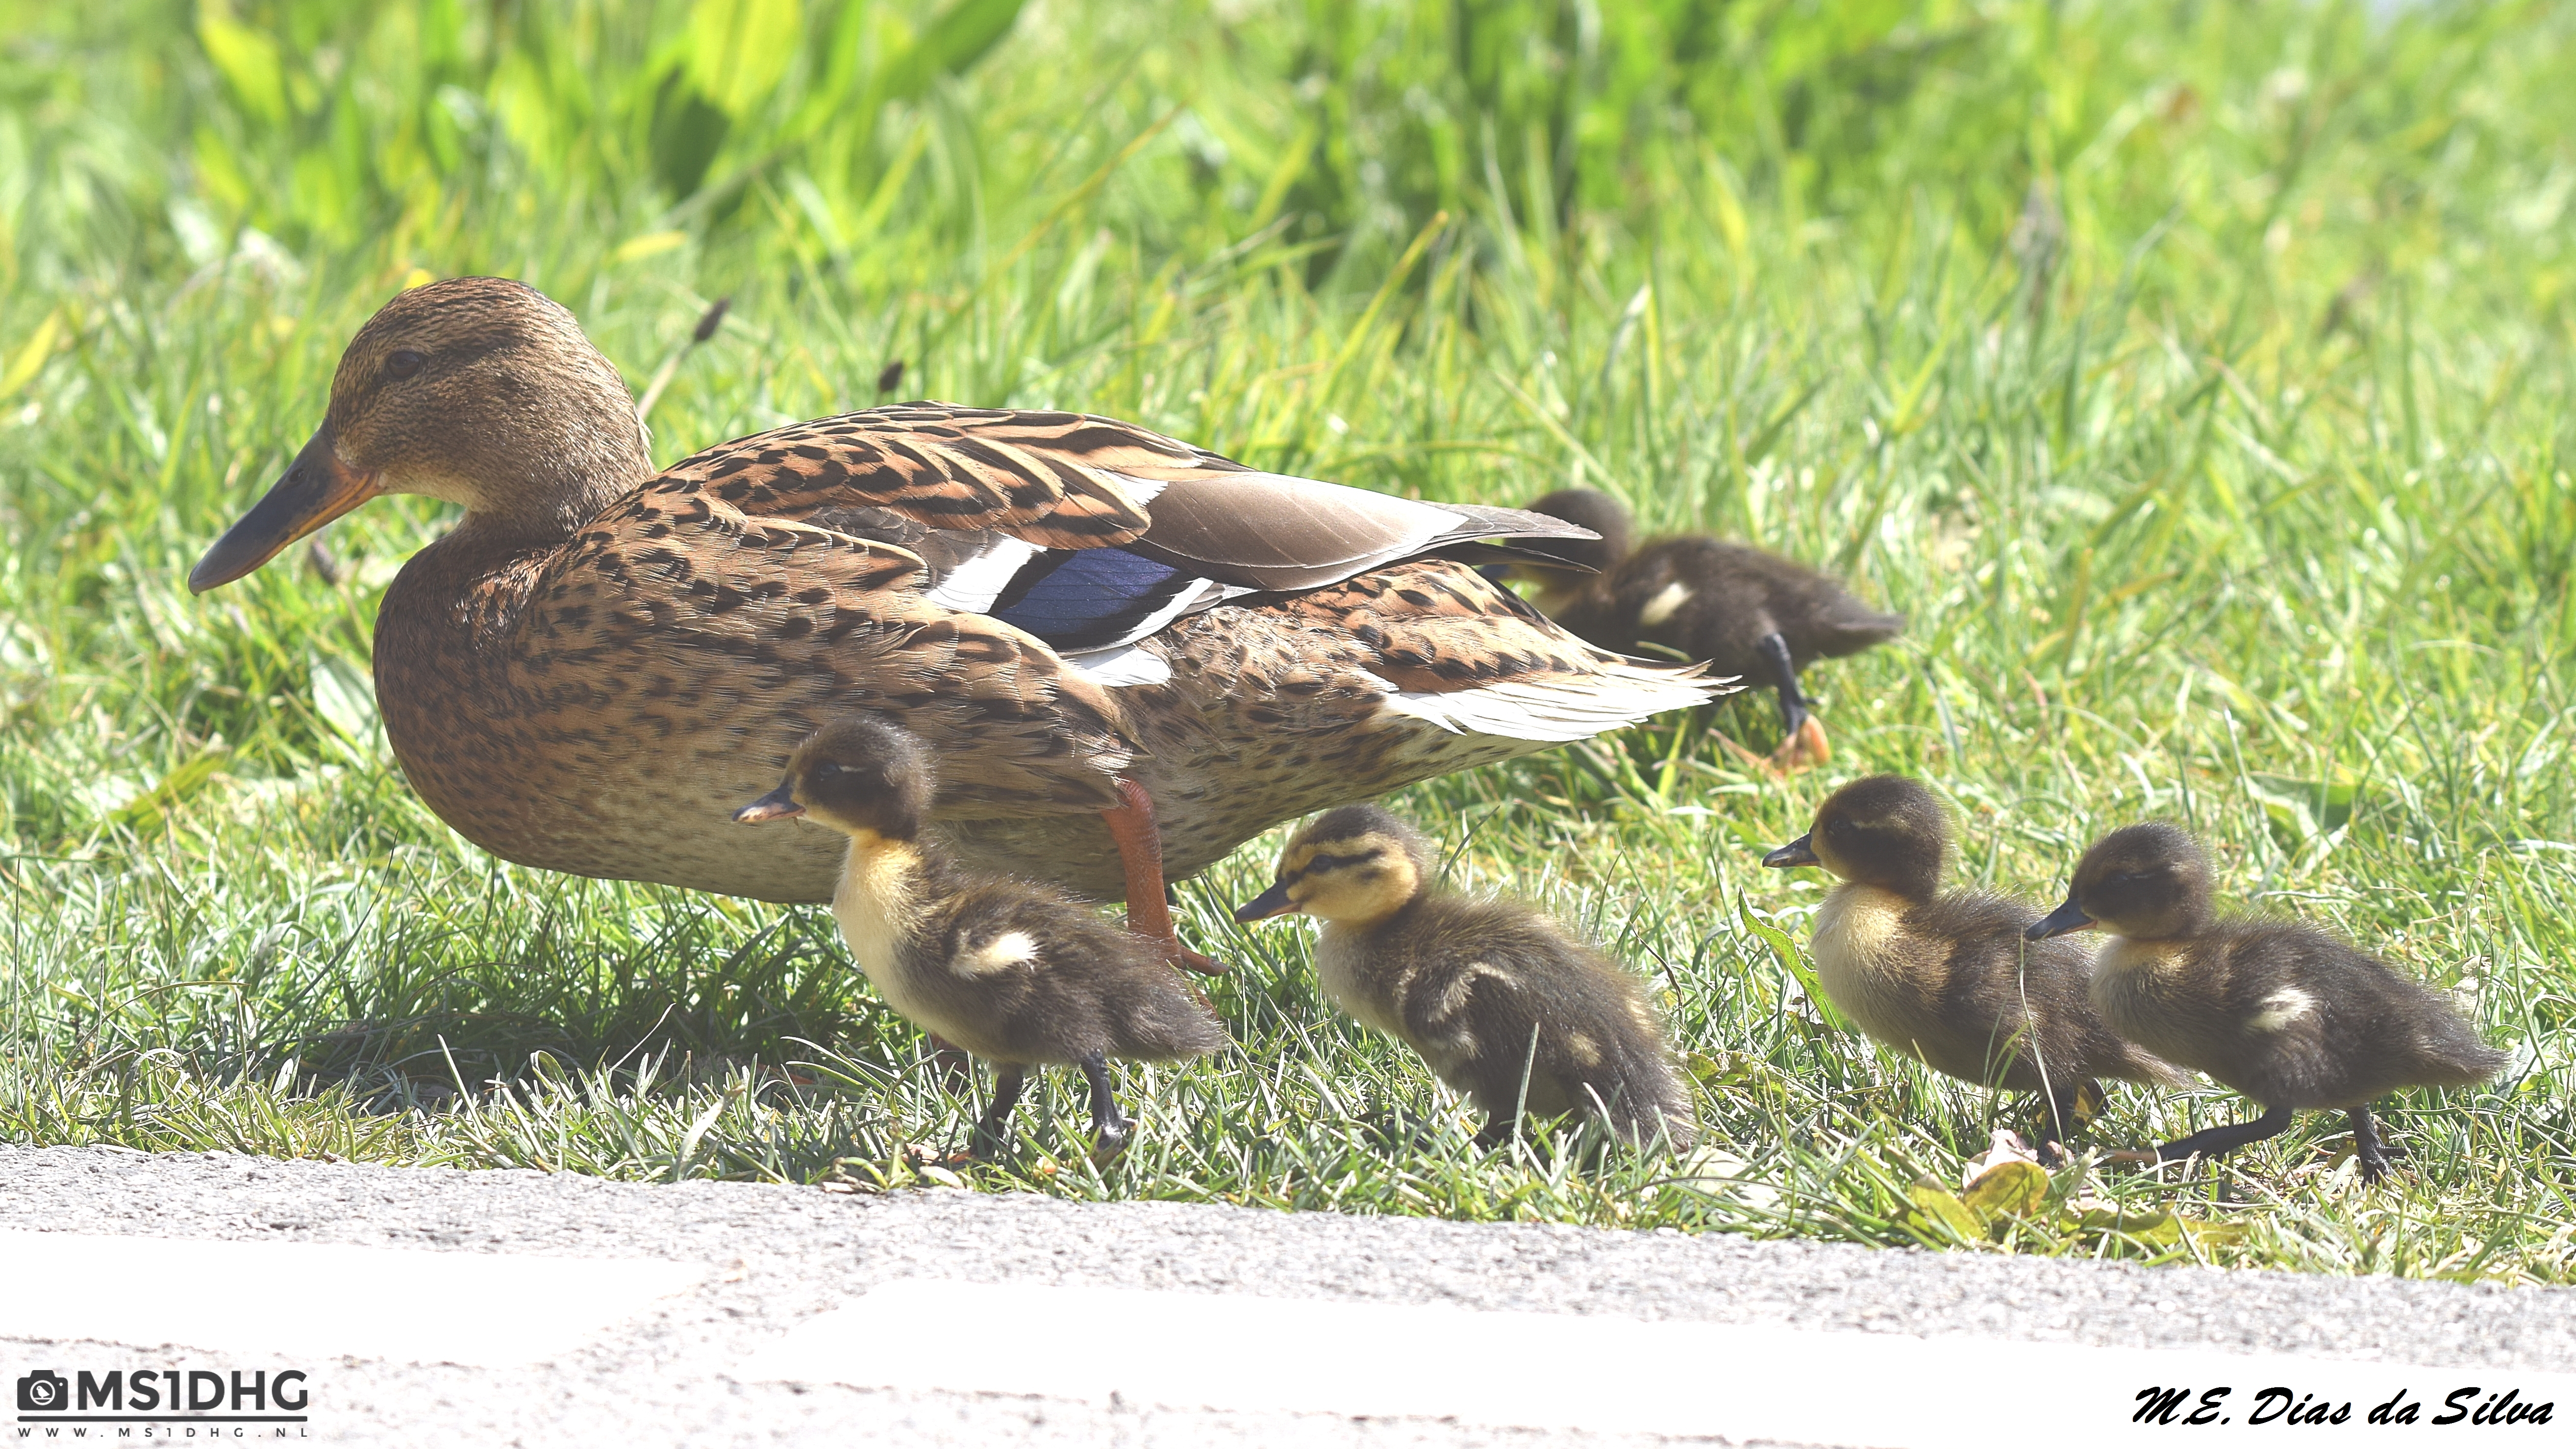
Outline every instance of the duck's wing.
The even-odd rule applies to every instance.
[[[1411,500],[1332,483],[1259,471],[1126,422],[1073,413],[972,409],[913,402],[794,425],[726,444],[686,460],[647,485],[646,493],[715,501],[751,515],[792,519],[912,549],[926,561],[925,593],[946,609],[1001,618],[1065,653],[1117,650],[1155,633],[1179,617],[1246,593],[1305,589],[1342,581],[1405,558],[1486,548],[1486,538],[1590,538],[1579,526],[1522,510]]]

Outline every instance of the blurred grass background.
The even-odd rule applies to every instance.
[[[0,889],[0,1133],[21,1140],[597,1171],[1003,1187],[2558,1282],[2576,1274],[2571,653],[2576,653],[2576,13],[2562,6],[1487,0],[510,3],[0,4]],[[1195,940],[1243,964],[1216,994],[1242,1047],[1208,1065],[1136,1072],[1146,1134],[1105,1176],[1082,1157],[1071,1094],[1039,1101],[1022,1161],[957,1179],[910,1149],[956,1146],[974,1111],[922,1067],[919,1039],[863,993],[824,914],[517,870],[462,844],[409,796],[375,726],[365,661],[376,595],[444,519],[422,499],[383,500],[246,582],[192,601],[183,571],[310,433],[346,336],[406,281],[470,271],[520,276],[565,302],[639,388],[719,295],[734,307],[652,416],[659,458],[791,419],[873,404],[894,360],[903,396],[1111,412],[1267,466],[1407,493],[1511,502],[1576,482],[1618,490],[1656,527],[1716,528],[1833,567],[1914,621],[1904,642],[1811,675],[1841,752],[1832,769],[1777,786],[1672,724],[1418,787],[1395,802],[1460,847],[1454,882],[1539,897],[1661,977],[1720,1153],[1686,1167],[1472,1151],[1455,1102],[1406,1055],[1334,1016],[1313,991],[1301,927],[1242,931],[1222,915],[1268,873],[1268,840],[1182,890]],[[1754,867],[1841,778],[1884,768],[1925,774],[1960,808],[1965,879],[2048,896],[2092,832],[2150,813],[2188,820],[2216,843],[2233,899],[2342,928],[2464,999],[2516,1063],[2491,1089],[2400,1097],[2392,1125],[2415,1155],[2393,1186],[2361,1194],[2332,1116],[2193,1178],[2061,1173],[2044,1203],[1955,1205],[1939,1189],[2016,1109],[1835,1033],[1799,989],[1816,886]],[[2232,1096],[2128,1093],[2099,1128],[2106,1145],[2147,1144],[2247,1110]],[[1765,708],[1733,706],[1719,725],[1767,748]]]

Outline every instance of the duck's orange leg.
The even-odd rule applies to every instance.
[[[1115,782],[1124,805],[1100,813],[1117,847],[1125,879],[1129,930],[1159,943],[1171,964],[1204,974],[1223,975],[1228,967],[1181,945],[1166,900],[1159,835],[1150,798],[1142,787],[1122,777]]]
[[[1784,774],[1822,765],[1830,760],[1831,752],[1821,720],[1807,713],[1769,759],[1773,767]]]

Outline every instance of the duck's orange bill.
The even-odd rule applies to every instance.
[[[328,424],[315,433],[280,479],[258,503],[211,546],[189,575],[190,592],[200,594],[253,573],[284,549],[380,493],[375,472],[350,469],[338,456]]]

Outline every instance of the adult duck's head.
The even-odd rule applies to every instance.
[[[633,400],[615,369],[593,347],[569,312],[530,287],[505,279],[471,277],[433,283],[400,294],[373,316],[350,343],[337,369],[325,420],[273,488],[209,549],[189,577],[191,590],[201,593],[249,574],[292,543],[380,493],[415,493],[458,504],[467,511],[466,526],[499,538],[546,542],[568,537],[577,526],[652,471]]]

